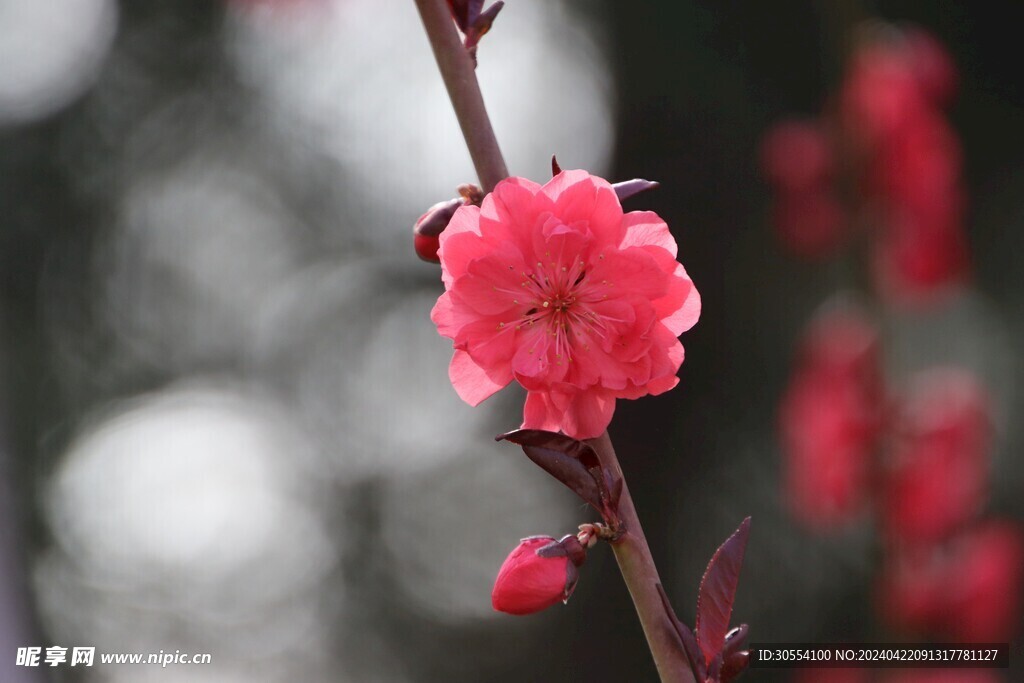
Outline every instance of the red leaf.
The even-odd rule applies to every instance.
[[[604,513],[603,500],[608,494],[602,495],[603,480],[598,478],[602,471],[597,456],[592,447],[585,443],[562,434],[540,430],[517,430],[498,436],[496,440],[506,440],[520,445],[531,460],[568,487],[599,512]]]
[[[494,21],[498,14],[504,6],[503,0],[498,0],[486,10],[480,13],[475,20],[467,33],[467,40],[471,42],[469,46],[476,45],[483,36],[490,31]]]
[[[749,532],[751,519],[747,517],[736,531],[721,545],[712,558],[702,580],[698,596],[696,624],[696,636],[706,660],[710,664],[723,648],[738,584],[738,580]]]
[[[656,587],[669,621],[674,628],[681,642],[682,647],[697,682],[703,683],[707,678],[706,665],[696,640],[692,632],[677,616],[662,585],[658,583]]]

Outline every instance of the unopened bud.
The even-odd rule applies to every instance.
[[[744,624],[730,630],[726,635],[722,653],[723,661],[719,675],[719,683],[730,683],[748,668],[750,660],[750,654],[748,650],[744,649],[749,629],[748,625]]]
[[[420,235],[416,234],[414,237],[414,248],[418,257],[422,260],[433,263],[440,263],[438,252],[440,247],[439,236]]]
[[[492,604],[495,610],[516,615],[523,615],[538,612],[559,602],[567,602],[575,588],[578,578],[578,567],[584,563],[586,555],[585,550],[575,536],[569,535],[559,540],[549,536],[536,536],[523,539],[505,560],[498,574],[492,593]]]
[[[719,676],[720,683],[730,683],[734,680],[747,669],[750,663],[750,652],[746,650],[742,650],[732,654],[724,660]]]
[[[447,226],[457,209],[464,204],[464,199],[456,198],[434,204],[414,223],[414,247],[417,254],[421,259],[430,262],[438,263],[439,236]]]

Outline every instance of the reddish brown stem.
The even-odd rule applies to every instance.
[[[658,588],[661,582],[638,516],[608,433],[604,432],[599,438],[590,441],[603,465],[624,480],[618,512],[625,533],[611,545],[618,564],[635,606],[662,682],[695,682],[688,660],[682,649],[674,627],[666,611]]]
[[[441,73],[482,186],[485,192],[490,192],[498,182],[508,176],[508,171],[486,110],[475,72],[474,63],[462,43],[445,0],[415,0]]]

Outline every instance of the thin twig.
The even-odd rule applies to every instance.
[[[690,665],[680,645],[676,630],[665,610],[659,590],[661,582],[627,485],[623,477],[623,486],[618,512],[625,531],[619,539],[611,544],[622,575],[632,598],[660,677],[663,682],[695,682]],[[618,475],[623,475],[608,433],[604,432],[599,438],[590,441],[603,465]]]
[[[445,0],[415,0],[446,87],[479,178],[485,192],[490,192],[497,183],[508,176],[508,171],[486,110],[475,72],[473,61],[461,41]]]

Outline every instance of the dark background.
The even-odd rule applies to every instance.
[[[63,538],[49,481],[60,474],[65,453],[98,412],[198,376],[291,402],[288,352],[268,363],[226,342],[178,359],[176,344],[127,350],[104,307],[109,291],[100,284],[124,190],[126,159],[143,171],[174,165],[177,145],[197,143],[256,167],[281,194],[300,237],[295,260],[373,263],[356,326],[368,335],[388,307],[416,292],[424,302],[437,293],[436,272],[416,261],[406,240],[415,211],[401,224],[374,227],[396,238],[376,242],[329,229],[337,206],[390,201],[386,193],[356,201],[344,193],[347,170],[318,148],[316,136],[247,134],[258,103],[251,84],[237,77],[222,41],[228,9],[214,1],[121,2],[118,31],[94,88],[37,120],[0,123],[0,417],[3,535],[0,557],[3,668],[17,645],[96,644],[108,651],[132,651],[152,623],[174,622],[170,631],[152,630],[151,648],[210,651],[224,680],[316,680],[390,681],[653,680],[650,657],[610,553],[593,551],[570,605],[531,618],[438,615],[405,599],[425,553],[410,558],[386,541],[390,478],[326,479],[312,505],[327,536],[340,538],[328,566],[302,597],[319,605],[313,656],[298,646],[274,656],[279,609],[267,606],[221,622],[168,608],[191,584],[168,573],[164,595],[140,622],[129,596],[97,603],[74,586],[90,580],[44,569],[55,551],[70,568],[80,566]],[[763,129],[788,113],[814,115],[838,81],[849,30],[862,18],[915,22],[933,32],[950,50],[961,72],[960,92],[949,114],[963,144],[975,281],[954,315],[910,322],[914,329],[939,330],[923,350],[910,334],[901,357],[959,358],[957,339],[981,335],[972,348],[1000,403],[991,513],[1024,519],[1019,419],[1024,193],[1024,108],[1017,22],[1011,3],[587,2],[566,2],[568,15],[599,38],[614,87],[614,145],[609,178],[656,178],[662,189],[632,200],[627,208],[656,210],[673,227],[684,263],[704,299],[700,323],[683,337],[686,353],[680,388],[662,397],[620,403],[611,430],[664,582],[681,616],[691,622],[701,571],[714,550],[747,514],[755,519],[734,618],[750,624],[753,641],[870,641],[895,637],[876,620],[870,587],[875,564],[870,521],[833,536],[816,536],[795,526],[780,503],[775,417],[798,331],[817,306],[848,283],[841,264],[808,265],[784,254],[767,224],[768,191],[759,176],[756,151]],[[463,501],[491,495],[472,476],[441,472],[434,507],[412,508],[431,540],[470,552],[479,545],[450,538],[445,524]],[[341,330],[329,283],[293,299],[311,312],[294,334],[359,346],[364,338]],[[524,488],[546,486],[541,474],[510,452],[490,450],[520,472],[513,482],[496,475],[511,500],[533,500]],[[162,144],[140,147],[124,134],[180,95],[202,93],[160,119]],[[175,317],[174,273],[144,305],[187,335],[189,316]],[[411,13],[413,3],[380,2],[378,43],[389,43],[389,13]],[[13,680],[84,680],[63,668],[15,671]],[[491,431],[513,426],[519,415],[515,397],[506,397]],[[499,559],[524,531],[513,524],[490,543]],[[99,666],[87,680],[135,680],[131,671]],[[147,680],[208,680],[182,668],[148,674]],[[388,82],[382,64],[353,64],[369,80]],[[1010,681],[1021,677],[1020,640],[1011,646]],[[372,423],[382,430],[403,430],[403,425],[378,413]],[[102,635],[76,612],[105,614]],[[494,31],[513,13],[532,0],[510,0]],[[786,680],[775,672],[753,672],[749,680]],[[447,433],[423,449],[445,450]],[[237,267],[245,272],[245,249],[239,246]],[[55,610],[46,595],[66,596]],[[116,577],[103,589],[119,595]],[[139,275],[128,268],[127,291]],[[137,638],[119,641],[119,628]],[[530,89],[528,72],[517,87]]]

